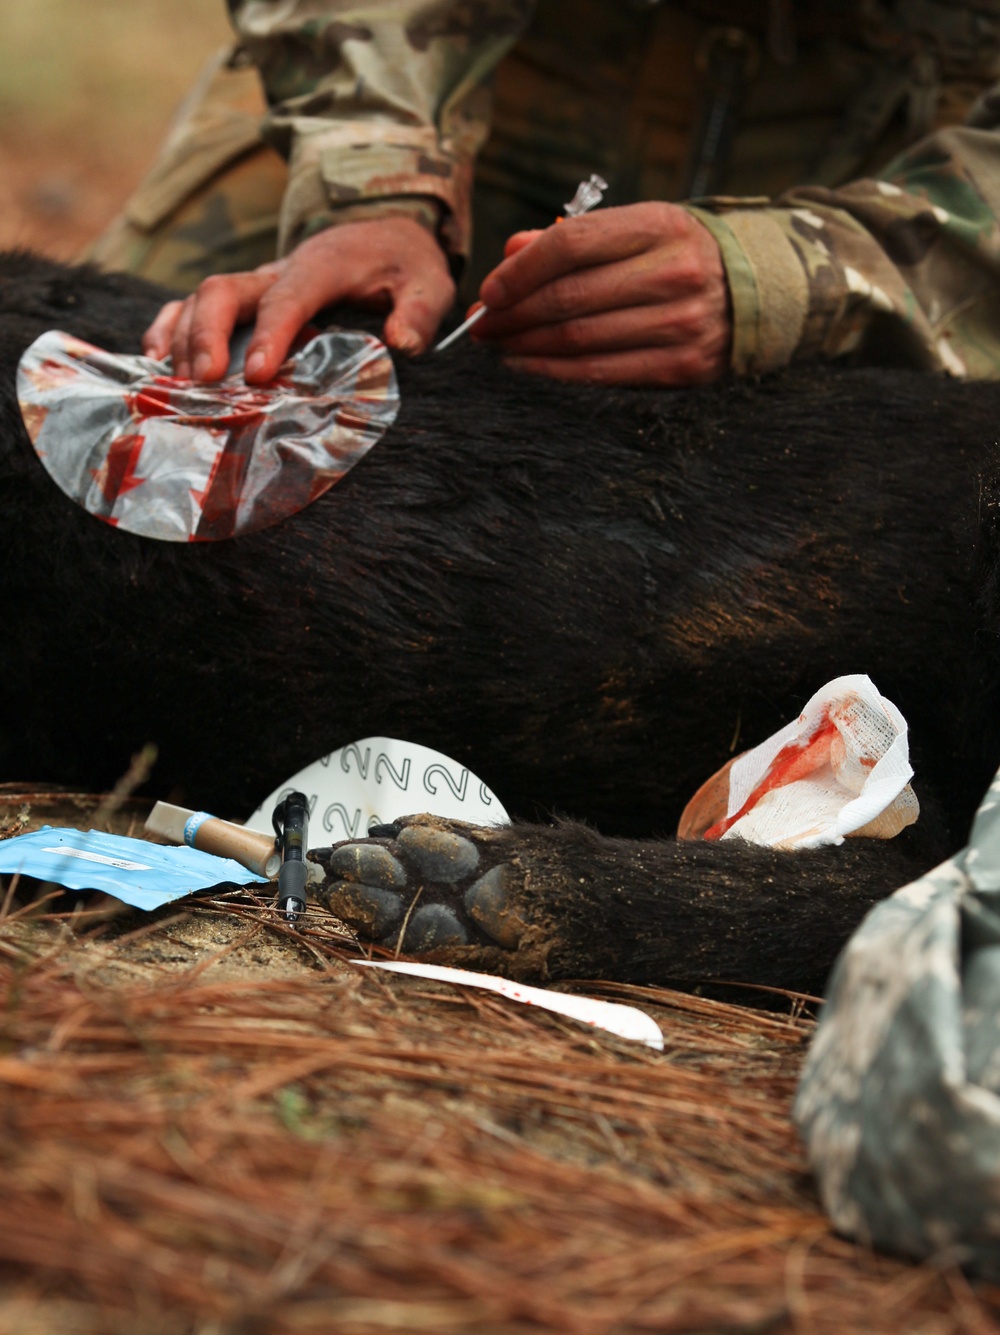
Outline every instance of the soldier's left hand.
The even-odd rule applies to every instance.
[[[505,260],[484,280],[479,295],[490,311],[475,328],[474,337],[497,344],[513,367],[566,380],[586,380],[609,384],[690,385],[716,379],[727,369],[731,339],[731,319],[727,284],[720,251],[709,231],[686,210],[664,202],[646,202],[567,219],[543,231],[518,233],[507,242]]]
[[[433,234],[412,218],[387,215],[328,228],[305,240],[287,256],[249,271],[208,276],[190,297],[166,303],[142,338],[145,355],[159,359],[171,355],[176,376],[214,382],[224,375],[230,359],[229,341],[237,322],[256,322],[246,356],[245,377],[248,383],[265,384],[275,375],[299,332],[323,306],[345,301],[389,311],[382,331],[388,345],[412,355],[425,349],[454,300],[455,290],[445,255]]]

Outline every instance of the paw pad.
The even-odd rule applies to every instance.
[[[445,946],[469,944],[468,932],[452,909],[440,903],[432,903],[417,909],[407,924],[401,948],[409,953],[420,953]]]
[[[346,881],[359,882],[388,889],[405,887],[407,883],[406,869],[383,845],[357,842],[341,845],[329,850],[318,850],[310,855],[322,864],[327,874]]]
[[[513,890],[511,870],[509,866],[501,864],[491,869],[471,884],[465,892],[464,905],[468,913],[481,929],[500,945],[508,949],[516,949],[525,925],[512,908],[512,894]]]
[[[403,829],[396,840],[396,845],[409,859],[420,874],[430,880],[452,885],[465,879],[479,867],[479,851],[470,840],[455,833],[423,826],[411,826]]]
[[[414,954],[455,946],[485,946],[516,950],[525,926],[513,904],[520,882],[512,866],[501,862],[489,865],[496,858],[495,834],[484,832],[480,841],[473,827],[448,828],[446,822],[412,818],[373,829],[369,838],[309,852],[310,859],[322,865],[325,875],[316,895],[320,902],[367,939]]]

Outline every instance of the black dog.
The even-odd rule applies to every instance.
[[[0,766],[7,777],[104,786],[146,739],[160,747],[154,787],[224,814],[245,812],[290,772],[364,734],[398,735],[442,750],[480,774],[521,820],[508,830],[462,831],[433,820],[400,825],[326,855],[325,901],[362,930],[405,947],[526,975],[600,974],[637,980],[740,979],[808,989],[819,987],[838,947],[870,904],[958,846],[1000,755],[996,670],[996,458],[1000,389],[891,370],[814,370],[680,394],[569,388],[511,375],[475,349],[399,367],[403,407],[396,425],[338,487],[281,526],[236,541],[194,545],[147,542],[99,523],[57,491],[32,452],[15,403],[14,373],[21,351],[44,329],[58,327],[114,350],[133,350],[164,294],[140,282],[18,255],[0,259],[0,610],[5,651]],[[669,838],[685,800],[728,757],[773,733],[827,679],[865,671],[908,718],[922,820],[895,840],[785,855],[735,842],[679,843]]]

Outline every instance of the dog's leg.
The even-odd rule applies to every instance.
[[[522,978],[595,977],[690,985],[711,978],[817,992],[840,948],[867,909],[929,865],[921,839],[907,831],[894,841],[848,840],[843,846],[784,853],[739,842],[636,841],[604,838],[584,825],[480,827],[418,815],[375,830],[374,836],[312,853],[326,873],[317,898],[367,939],[427,958]]]

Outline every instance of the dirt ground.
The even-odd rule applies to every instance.
[[[666,1044],[661,1053],[483,993],[359,969],[349,961],[366,953],[332,917],[312,908],[299,932],[279,923],[269,901],[238,890],[141,914],[107,899],[0,880],[0,1335],[263,1335],[554,1334],[603,1335],[804,1335],[981,1335],[1000,1330],[1000,1289],[968,1279],[945,1256],[917,1267],[836,1238],[822,1213],[789,1115],[798,1072],[814,1027],[808,1004],[791,997],[769,1012],[650,987],[582,982],[565,988],[639,1006],[659,1022]],[[98,797],[27,792],[0,790],[0,839],[47,823],[138,834],[146,805],[136,798],[109,814]]]
[[[144,915],[84,896],[45,900],[0,879],[0,1335],[280,1335],[337,1330],[345,1335],[688,1332],[970,1335],[999,1330],[1000,1291],[968,1280],[946,1260],[917,1268],[835,1238],[819,1207],[788,1112],[813,1022],[791,998],[779,1012],[754,1011],[655,988],[616,988],[591,982],[578,989],[641,1005],[661,1023],[667,1047],[659,1054],[484,995],[358,970],[347,961],[358,952],[335,921],[315,911],[299,935],[276,923],[267,902],[238,894]],[[205,58],[228,36],[222,0],[36,0],[20,5],[0,5],[0,241],[73,259],[114,215],[151,159],[174,107]],[[8,790],[0,794],[0,838],[46,822],[87,827],[95,818],[95,801]],[[110,821],[120,833],[137,829],[143,807],[128,803]]]
[[[571,988],[640,1006],[657,1019],[666,1040],[662,1054],[484,994],[355,968],[359,948],[330,916],[312,911],[301,933],[280,926],[267,902],[238,892],[141,915],[94,897],[61,895],[43,902],[0,881],[0,1335],[285,1335],[528,1334],[630,1335],[691,1332],[976,1335],[997,1329],[1000,1291],[968,1280],[948,1262],[915,1267],[836,1239],[819,1208],[788,1112],[813,1021],[790,998],[783,1012],[758,1011],[655,988],[586,983]],[[49,823],[90,824],[96,800],[8,791],[0,794],[0,835]],[[117,832],[136,831],[143,805],[133,801],[109,821]]]
[[[0,247],[26,246],[66,260],[76,257],[117,212],[151,160],[177,105],[208,56],[231,37],[222,0],[53,0],[3,1],[0,13]]]

